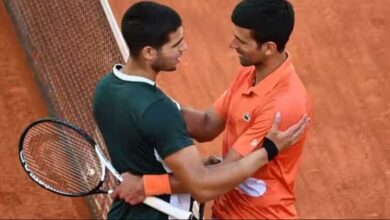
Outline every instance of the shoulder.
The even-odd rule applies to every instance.
[[[276,94],[273,99],[273,106],[274,112],[280,112],[282,115],[282,124],[290,124],[294,123],[300,119],[304,114],[311,115],[311,100],[306,92],[301,91],[285,90],[287,91],[282,91]]]
[[[276,86],[265,98],[267,100],[265,105],[262,106],[256,110],[256,114],[262,116],[262,117],[266,116],[272,119],[277,111],[282,114],[282,124],[290,124],[294,123],[300,119],[304,114],[310,115],[312,108],[311,103],[311,99],[304,86],[300,81],[297,76],[291,76],[295,79],[291,80],[287,80],[283,81]]]
[[[298,109],[306,104],[310,99],[307,91],[304,84],[295,70],[295,68],[291,63],[290,68],[286,69],[286,74],[281,77],[278,82],[268,95],[270,99],[274,101],[275,106],[282,108],[293,109]]]
[[[96,85],[96,89],[101,89],[103,86],[111,83],[113,79],[113,73],[111,72],[109,72],[99,79]]]
[[[180,111],[175,103],[168,98],[166,97],[158,97],[160,98],[156,99],[148,105],[146,106],[144,111],[142,115],[143,118],[150,118],[152,117],[160,121],[172,119],[170,118],[181,118],[181,116]],[[170,116],[175,116],[173,117]]]
[[[188,134],[184,121],[176,104],[168,99],[160,99],[148,107],[145,111],[141,118],[139,125],[141,130],[145,137],[155,143],[155,147],[162,158],[164,158],[182,148],[193,145],[193,141]]]
[[[101,103],[105,101],[106,97],[110,95],[107,91],[109,91],[109,89],[108,89],[111,84],[113,79],[113,75],[111,71],[111,73],[108,73],[98,80],[98,81],[95,88],[93,96],[93,105]]]
[[[138,83],[126,82],[126,84],[117,89],[117,93],[118,97],[123,101],[120,101],[130,109],[136,110],[141,116],[145,111],[149,109],[153,106],[158,106],[155,108],[161,108],[162,105],[167,105],[166,101],[167,97],[162,93],[154,86],[148,84],[142,83]]]

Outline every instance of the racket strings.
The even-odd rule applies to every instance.
[[[57,139],[57,142],[53,142],[53,138],[49,141],[45,142],[45,146],[41,149],[51,149],[46,152],[40,152],[40,155],[50,155],[50,157],[42,157],[42,160],[37,161],[38,168],[43,166],[52,165],[51,169],[60,171],[60,175],[72,176],[77,170],[80,165],[85,164],[85,157],[80,157],[76,155],[81,155],[85,152],[79,150],[75,150],[71,151],[66,148],[61,149],[61,151],[58,150],[58,145],[62,146],[66,146],[65,144],[74,146],[75,144],[70,141],[68,143],[64,142],[61,137]],[[55,180],[59,184],[63,185],[63,181],[64,182],[60,176],[54,172],[51,174],[51,178]],[[82,147],[91,148],[90,146],[82,146],[80,140],[76,143],[78,146]],[[83,177],[84,182],[87,176],[84,171],[79,177]],[[71,169],[62,169],[65,167],[69,167]],[[62,160],[65,156],[66,160]],[[67,185],[72,186],[72,183]],[[72,157],[72,160],[68,159]],[[57,163],[53,163],[54,160]],[[77,149],[82,149],[80,148],[74,148]]]
[[[27,164],[29,168],[39,179],[53,187],[55,189],[68,194],[76,194],[89,192],[97,186],[100,182],[102,174],[102,168],[94,148],[86,139],[77,132],[69,127],[51,122],[46,122],[35,125],[31,128],[26,135],[23,145],[24,149],[23,153]]]

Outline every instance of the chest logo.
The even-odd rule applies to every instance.
[[[251,119],[251,117],[249,113],[244,113],[243,118],[245,122],[249,122]]]

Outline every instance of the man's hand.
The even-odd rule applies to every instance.
[[[114,199],[121,199],[132,205],[135,205],[141,203],[146,197],[145,193],[144,192],[144,188],[143,181],[141,176],[136,176],[129,173],[124,173],[123,175],[122,173],[123,181],[119,186],[118,185],[115,189],[111,194],[111,198]]]
[[[306,114],[295,124],[289,127],[284,131],[280,131],[279,129],[281,121],[282,120],[280,112],[277,112],[275,115],[274,121],[272,126],[270,130],[266,136],[269,139],[274,142],[274,143],[277,147],[279,151],[279,152],[286,148],[287,147],[292,145],[296,143],[301,137],[304,133],[306,127],[310,120]]]

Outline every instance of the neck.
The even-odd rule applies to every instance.
[[[129,59],[124,66],[122,70],[123,73],[128,75],[137,76],[143,77],[151,80],[155,82],[158,72],[157,72],[151,68],[151,66],[132,58],[129,58]]]
[[[268,59],[264,62],[258,65],[256,65],[256,76],[255,85],[267,76],[276,70],[287,58],[287,53],[285,52],[281,53],[278,53],[274,55],[270,58]]]

